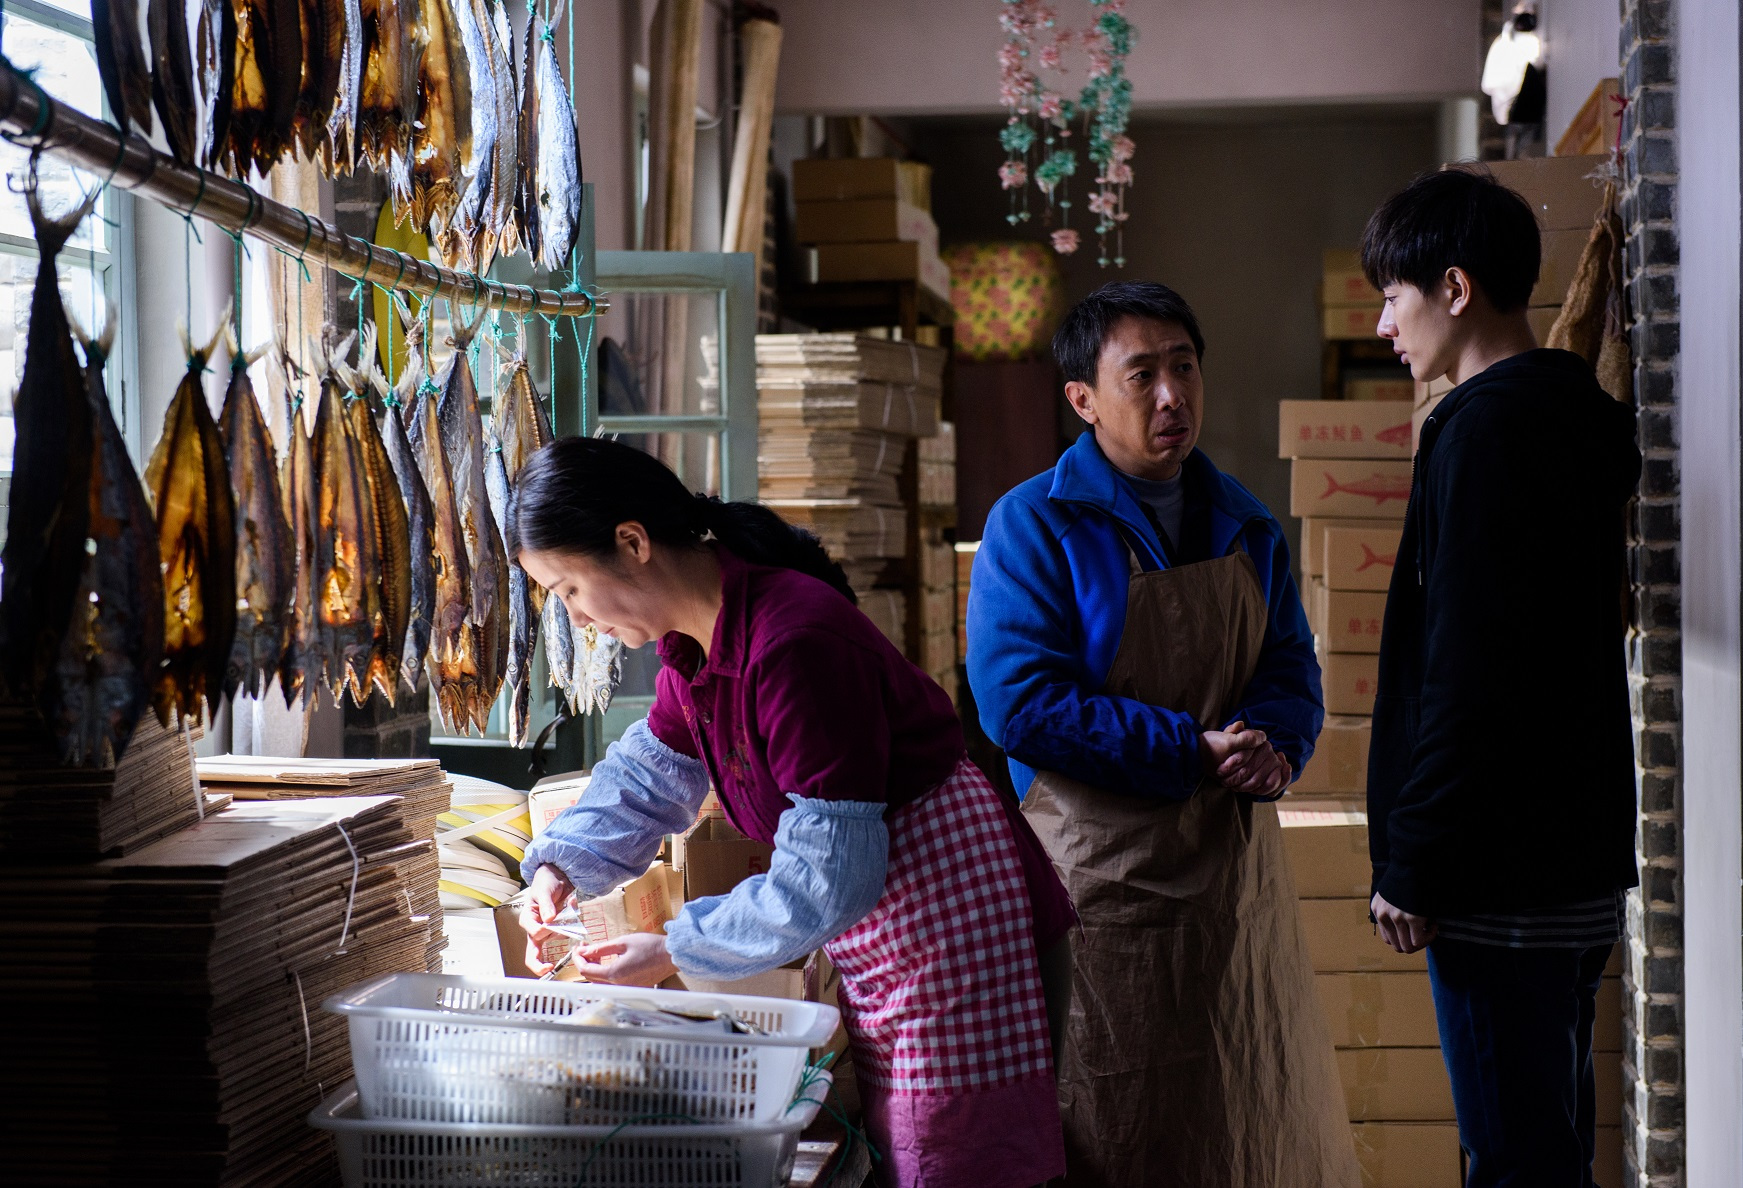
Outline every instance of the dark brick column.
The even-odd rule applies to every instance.
[[[1670,0],[1622,0],[1620,59],[1628,107],[1623,120],[1621,213],[1627,232],[1625,269],[1633,351],[1639,443],[1647,461],[1632,518],[1631,568],[1635,608],[1628,649],[1640,790],[1638,849],[1642,886],[1630,896],[1624,984],[1625,1151],[1630,1185],[1681,1185],[1684,1181],[1683,1095],[1681,801],[1680,481],[1678,455],[1679,253],[1676,204],[1678,179],[1672,5]]]

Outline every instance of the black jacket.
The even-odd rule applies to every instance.
[[[1427,917],[1563,904],[1595,898],[1635,884],[1635,783],[1625,646],[1627,591],[1624,514],[1641,468],[1632,409],[1606,396],[1585,361],[1568,352],[1537,349],[1501,362],[1453,389],[1423,425],[1403,535],[1385,612],[1367,795],[1375,890],[1394,906]]]

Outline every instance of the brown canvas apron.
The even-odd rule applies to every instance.
[[[1022,804],[1069,890],[1083,922],[1074,937],[1073,998],[1058,1080],[1069,1167],[1064,1183],[1077,1188],[1352,1188],[1360,1183],[1342,1091],[1313,981],[1274,804],[1256,804],[1209,778],[1183,803],[1109,793],[1052,772],[1040,772]],[[1202,724],[1224,724],[1255,671],[1267,627],[1267,603],[1250,557],[1241,551],[1215,560],[1151,572],[1133,571],[1126,622],[1104,692],[1194,714]]]

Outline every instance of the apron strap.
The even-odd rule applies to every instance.
[[[1145,551],[1140,548],[1140,542],[1135,539],[1129,527],[1121,521],[1114,519],[1115,528],[1128,551],[1129,573],[1133,575],[1149,571],[1155,568],[1144,563]]]

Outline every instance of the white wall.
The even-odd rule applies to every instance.
[[[1546,144],[1552,149],[1594,88],[1602,79],[1620,76],[1620,5],[1617,0],[1539,0],[1540,27],[1547,70]]]

